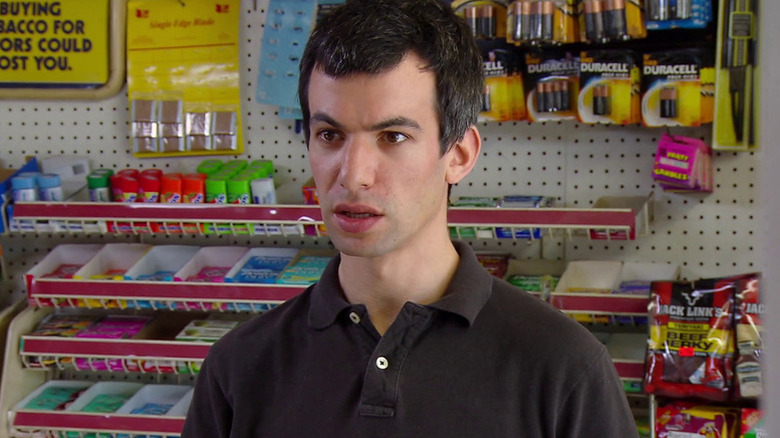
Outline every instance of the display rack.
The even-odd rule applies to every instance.
[[[306,235],[307,230],[314,230],[317,235],[322,235],[322,228],[310,226],[323,224],[320,208],[316,206],[294,205],[232,205],[116,203],[63,203],[21,202],[14,206],[14,222],[10,229],[20,232],[85,232],[142,234],[155,233],[165,234],[178,233],[202,235],[212,233],[238,234],[237,227],[242,227],[244,233],[255,235]],[[568,236],[583,232],[591,238],[634,240],[638,232],[648,233],[651,215],[652,195],[647,197],[625,197],[611,202],[623,208],[533,208],[523,209],[501,208],[449,208],[448,223],[456,229],[478,227],[491,229],[491,238],[497,238],[499,229],[511,230],[505,234],[514,237],[521,231],[542,228],[549,230],[563,230]],[[532,238],[535,233],[527,233]]]

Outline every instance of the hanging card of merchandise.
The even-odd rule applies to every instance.
[[[125,9],[122,0],[59,0],[36,2],[0,2],[0,98],[23,99],[101,99],[116,95],[124,83],[125,43]]]
[[[759,70],[757,60],[758,49],[757,30],[757,0],[725,0],[720,2],[718,40],[716,82],[716,107],[713,137],[713,150],[750,150],[757,146],[757,95]]]
[[[134,0],[127,3],[128,19],[127,54],[128,64],[128,97],[130,102],[131,146],[135,157],[154,157],[200,155],[235,155],[243,152],[241,131],[239,73],[239,50],[238,41],[240,4],[238,0],[222,0],[218,2],[204,2],[169,0]]]

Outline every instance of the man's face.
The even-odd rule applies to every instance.
[[[435,77],[432,72],[421,70],[422,61],[411,53],[395,68],[379,75],[359,74],[337,79],[329,76],[315,68],[312,74],[308,91],[310,116],[309,159],[328,233],[334,244],[343,254],[373,258],[398,251],[424,249],[427,241],[436,233],[446,232],[447,170],[448,154],[441,156],[439,141],[439,126],[436,105]]]

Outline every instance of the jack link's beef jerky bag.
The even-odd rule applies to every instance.
[[[736,365],[736,394],[741,398],[756,398],[762,395],[762,377],[760,363],[762,348],[763,315],[765,308],[764,304],[760,302],[759,286],[760,278],[758,274],[744,276],[735,282],[736,304],[735,326],[736,330],[736,343],[739,354]]]
[[[734,334],[733,317],[735,281],[738,277],[720,279],[707,279],[694,282],[652,282],[649,309],[649,334],[644,386],[646,393],[680,398],[695,397],[713,400],[728,400],[732,386],[734,351]]]

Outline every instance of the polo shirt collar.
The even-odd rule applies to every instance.
[[[470,246],[462,242],[454,241],[453,243],[459,255],[459,264],[451,282],[442,298],[435,302],[430,304],[429,307],[457,315],[466,320],[468,326],[472,324],[490,296],[492,287],[493,277],[480,264]],[[340,255],[336,255],[327,265],[320,279],[312,288],[311,306],[308,317],[309,325],[316,329],[323,329],[333,324],[340,313],[353,305],[346,300],[338,279],[338,268],[340,261]]]

